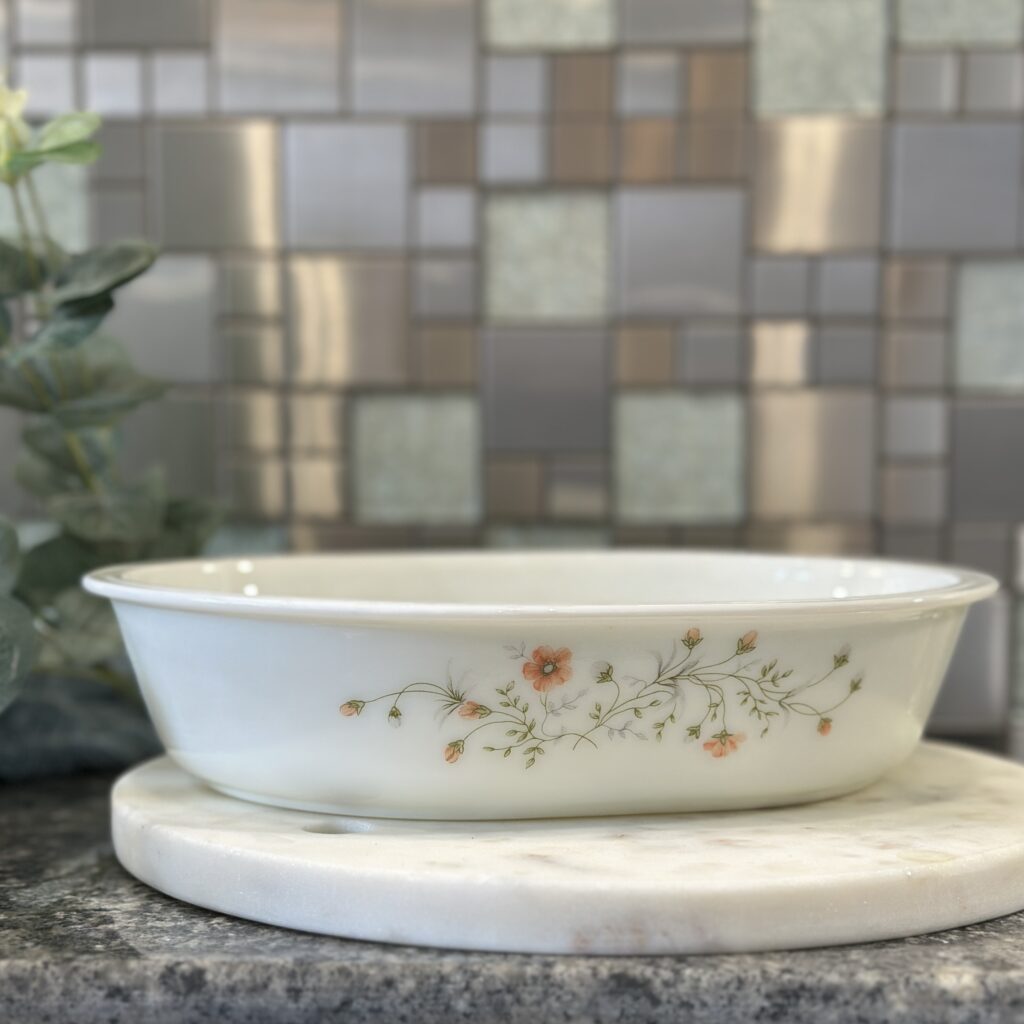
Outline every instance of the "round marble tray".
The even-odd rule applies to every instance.
[[[117,781],[111,801],[116,855],[131,874],[167,894],[204,907],[286,927],[361,939],[479,950],[616,954],[751,951],[819,946],[907,936],[988,919],[1024,908],[1024,766],[945,745],[925,744],[885,780],[849,797],[798,807],[729,813],[516,822],[431,823],[336,817],[264,807],[211,792],[164,757],[138,767]]]

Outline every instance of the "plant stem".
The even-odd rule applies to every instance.
[[[101,489],[98,479],[92,471],[80,439],[74,432],[66,431],[64,434],[65,442],[74,463],[77,471],[87,489],[94,493],[99,493]]]
[[[55,271],[62,264],[62,254],[58,248],[50,232],[45,210],[30,172],[23,179],[35,219],[47,249],[51,272]]]

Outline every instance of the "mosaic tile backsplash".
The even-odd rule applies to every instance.
[[[157,240],[165,252],[153,273],[128,288],[111,324],[144,369],[176,383],[169,398],[130,420],[127,457],[138,464],[159,455],[181,491],[221,496],[254,544],[303,548],[426,545],[691,544],[948,559],[992,571],[1006,584],[1000,598],[973,614],[935,724],[953,733],[1024,738],[1024,0],[0,0],[5,62],[39,117],[76,104],[104,114],[104,156],[93,170],[48,167],[43,184],[65,246],[131,234]],[[31,514],[3,473],[0,502],[8,512]],[[1,419],[0,439],[13,446],[17,422]],[[11,229],[12,211],[0,207],[0,231]]]

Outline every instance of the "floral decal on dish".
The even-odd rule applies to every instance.
[[[623,739],[662,741],[665,734],[678,729],[687,741],[701,741],[701,749],[716,760],[739,754],[748,737],[736,721],[754,725],[763,739],[776,719],[805,718],[812,720],[820,737],[830,736],[834,713],[862,688],[862,675],[845,676],[852,654],[848,644],[837,650],[826,670],[800,678],[793,668],[780,667],[778,658],[764,659],[755,653],[761,643],[756,629],[746,632],[717,655],[704,658],[704,635],[694,625],[673,645],[668,657],[657,656],[655,671],[646,678],[618,674],[609,662],[594,667],[592,684],[572,693],[567,686],[574,678],[573,652],[569,647],[540,644],[528,652],[525,644],[505,648],[519,665],[519,677],[494,690],[495,698],[487,702],[452,683],[415,682],[374,699],[347,699],[339,708],[344,717],[359,717],[368,706],[385,700],[387,722],[400,727],[404,711],[400,705],[422,698],[436,703],[445,721],[453,716],[464,721],[463,734],[449,739],[439,751],[445,763],[456,764],[472,750],[521,757],[525,768],[533,767],[552,745],[599,747],[602,742]]]

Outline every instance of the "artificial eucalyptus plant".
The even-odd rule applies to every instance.
[[[33,130],[22,117],[27,93],[0,86],[0,178],[14,212],[18,237],[0,240],[0,403],[23,413],[22,450],[10,459],[17,480],[38,502],[54,529],[47,540],[22,551],[14,525],[0,518],[0,710],[12,700],[30,670],[84,675],[126,687],[120,636],[108,603],[85,593],[78,584],[82,574],[105,563],[196,554],[217,524],[215,512],[206,503],[169,497],[159,468],[126,480],[118,466],[119,427],[123,418],[140,404],[161,394],[163,385],[136,372],[122,347],[101,329],[116,290],[147,270],[157,256],[145,242],[117,242],[74,254],[63,251],[49,232],[45,205],[33,180],[33,171],[45,163],[88,164],[101,152],[93,137],[101,122],[95,114],[78,112],[61,115]]]

